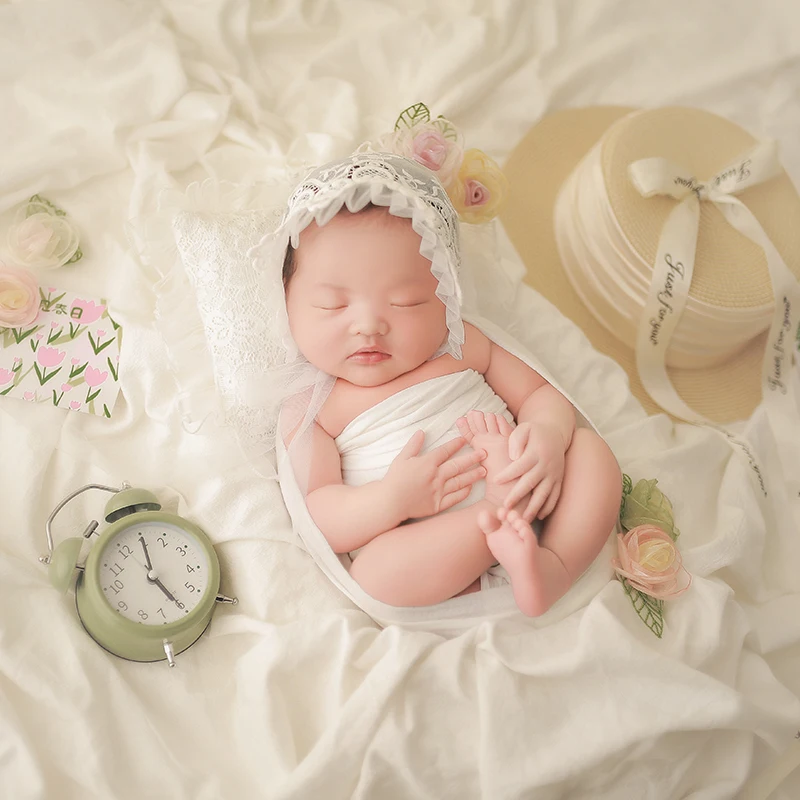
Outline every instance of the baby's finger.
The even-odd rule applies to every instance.
[[[497,417],[494,413],[486,413],[485,416],[485,420],[488,433],[491,434],[498,435],[499,431]]]
[[[467,417],[461,417],[456,422],[457,429],[466,442],[470,442],[474,436],[474,434],[466,418]]]
[[[443,487],[443,491],[445,495],[462,489],[466,487],[470,487],[479,480],[485,477],[486,471],[484,467],[479,466],[467,471],[463,472],[445,481]]]
[[[445,478],[450,478],[468,469],[483,460],[487,455],[485,450],[478,449],[453,458],[441,465],[439,474]]]
[[[510,491],[505,500],[504,505],[507,508],[512,508],[518,503],[540,483],[542,479],[542,474],[538,471],[532,471],[522,476]]]
[[[514,429],[506,419],[506,418],[498,413],[497,417],[498,429],[501,435],[510,437]]]
[[[538,518],[543,519],[550,515],[554,510],[560,496],[561,490],[561,484],[557,484],[553,489],[549,497],[547,502],[540,512]]]
[[[460,450],[465,444],[464,438],[459,436],[432,450],[429,454],[435,464],[440,465],[450,458],[454,454]]]
[[[425,433],[422,429],[415,431],[398,455],[397,458],[409,459],[416,456],[422,448],[425,437]]]
[[[468,497],[471,490],[471,485],[452,493],[444,495],[439,506],[439,511],[445,511]]]
[[[509,437],[508,448],[509,457],[513,460],[519,458],[524,451],[529,439],[530,429],[527,425],[520,425],[513,430]]]
[[[513,462],[500,471],[494,479],[496,483],[505,483],[520,477],[531,470],[538,462],[538,455],[530,454]]]
[[[536,516],[550,494],[551,488],[551,484],[547,481],[541,481],[534,491],[523,516],[526,521],[531,522]]]

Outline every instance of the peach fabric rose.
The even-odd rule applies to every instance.
[[[505,199],[508,187],[507,180],[497,164],[489,156],[477,149],[469,149],[464,155],[462,163],[453,186],[449,188],[448,193],[459,216],[466,222],[476,224],[490,221],[497,215]]]
[[[618,557],[611,561],[617,574],[627,580],[632,587],[656,599],[665,600],[675,598],[687,590],[691,584],[691,577],[684,567],[675,543],[665,531],[654,525],[640,525],[623,534],[618,534]]]
[[[21,327],[32,323],[37,317],[39,313],[39,288],[36,279],[30,272],[0,263],[0,327]]]

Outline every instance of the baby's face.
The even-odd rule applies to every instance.
[[[410,220],[395,218],[381,208],[354,216],[344,211],[321,228],[313,223],[301,233],[296,257],[296,270],[287,288],[287,310],[291,333],[300,351],[310,363],[327,373],[360,386],[380,385],[416,368],[432,357],[448,335],[444,305],[435,294],[439,282],[430,272],[430,262],[419,253],[420,237],[412,229]]]

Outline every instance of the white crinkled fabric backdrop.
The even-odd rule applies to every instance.
[[[628,392],[621,368],[595,353],[578,330],[529,289],[520,289],[512,332],[533,349],[591,416],[633,478],[654,477],[674,503],[686,565],[696,576],[691,592],[668,608],[665,636],[658,641],[635,616],[619,585],[611,582],[583,609],[562,617],[485,623],[454,639],[376,626],[338,593],[297,545],[278,488],[243,463],[230,433],[210,421],[195,435],[184,430],[164,344],[154,324],[153,276],[130,247],[131,222],[154,209],[160,190],[210,178],[246,184],[291,164],[337,158],[390,126],[400,110],[419,99],[458,124],[468,142],[503,162],[522,135],[548,110],[594,104],[703,106],[782,143],[784,166],[800,184],[800,10],[785,1],[646,4],[629,0],[438,2],[179,0],[143,3],[113,0],[30,0],[0,6],[0,213],[39,191],[68,211],[82,228],[84,259],[51,275],[55,286],[107,298],[124,330],[120,397],[111,420],[0,398],[0,795],[8,800],[286,798],[468,798],[718,799],[735,797],[745,782],[791,745],[800,720],[800,540],[761,517],[746,471],[718,436],[645,414]],[[55,505],[73,489],[88,482],[118,484],[124,479],[152,490],[211,534],[223,566],[223,592],[239,595],[238,607],[220,607],[207,634],[178,660],[178,668],[125,662],[103,652],[82,631],[71,599],[57,596],[36,558],[45,551],[44,522]],[[55,535],[60,539],[100,511],[90,495],[59,518]],[[800,795],[797,772],[772,796],[789,800]],[[748,434],[758,443],[763,420],[755,417]]]

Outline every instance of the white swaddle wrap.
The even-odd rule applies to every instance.
[[[479,372],[470,369],[429,379],[401,390],[363,412],[348,424],[335,440],[340,456],[344,484],[359,486],[383,478],[393,461],[417,429],[425,431],[425,441],[422,453],[427,452],[459,436],[455,420],[473,410],[502,415],[512,425],[516,424],[504,401],[494,392]],[[472,487],[469,496],[451,508],[453,510],[473,504],[485,496],[485,480],[478,480]],[[487,589],[507,583],[507,573],[500,567],[494,567],[482,581],[482,588]],[[472,450],[468,444],[460,452]],[[357,554],[357,550],[350,553],[352,558]]]
[[[399,391],[360,414],[345,427],[335,441],[341,458],[342,474],[345,484],[358,486],[383,478],[391,464],[416,430],[425,431],[425,442],[422,452],[428,452],[460,435],[455,424],[457,419],[472,410],[501,414],[514,426],[514,420],[505,403],[491,388],[477,370],[468,370],[432,378]],[[458,508],[470,505],[484,496],[485,480],[474,483],[470,496],[453,508]]]

